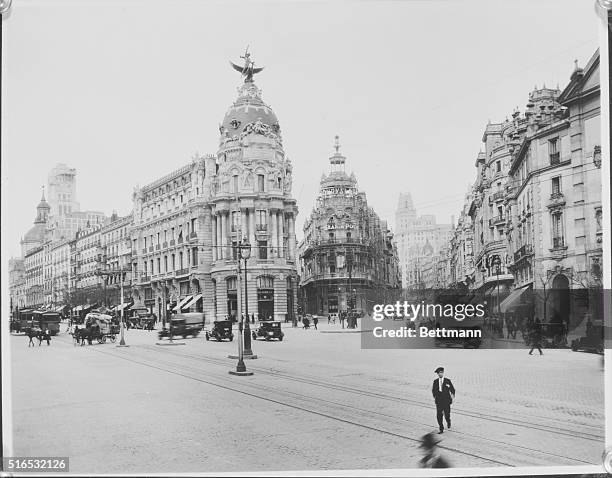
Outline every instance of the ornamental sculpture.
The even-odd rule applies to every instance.
[[[258,73],[262,71],[264,67],[256,68],[254,67],[255,63],[250,58],[250,54],[247,48],[244,55],[240,57],[244,60],[244,65],[242,66],[237,65],[230,61],[231,66],[237,71],[241,73],[241,75],[245,77],[245,83],[253,83],[253,75]]]

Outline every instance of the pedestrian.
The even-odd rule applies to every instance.
[[[340,320],[342,328],[343,330],[344,328],[344,321],[345,319],[344,312],[340,312]]]
[[[424,457],[421,459],[419,464],[421,468],[451,468],[450,463],[440,455],[437,446],[439,442],[433,433],[428,433],[422,437],[419,447],[424,449]]]
[[[29,338],[29,340],[28,347],[32,346],[36,346],[35,345],[33,341],[34,336],[35,336],[32,329],[28,329],[30,330],[27,330],[27,335]]]
[[[328,314],[328,325],[330,324],[331,320],[331,314]]]
[[[254,324],[255,324],[255,315],[253,312],[251,315],[251,323]]]
[[[44,333],[43,340],[46,340],[48,347],[50,344],[51,337],[49,329],[47,328]]]
[[[529,353],[531,356],[535,347],[539,350],[540,355],[544,355],[541,348],[542,334],[542,326],[540,322],[539,318],[536,318],[531,331],[531,343],[532,347]]]
[[[433,381],[432,390],[432,394],[435,401],[437,413],[437,420],[439,427],[439,434],[442,434],[444,430],[443,421],[443,415],[449,430],[451,428],[450,405],[451,405],[455,395],[455,389],[450,379],[444,377],[444,367],[439,367],[434,371],[439,377]]]
[[[318,320],[318,316],[313,316],[313,322],[315,330],[319,330],[317,328]]]

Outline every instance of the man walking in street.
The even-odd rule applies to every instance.
[[[444,367],[439,367],[434,371],[439,377],[433,381],[432,390],[432,394],[435,401],[437,413],[437,420],[439,427],[439,434],[442,434],[444,430],[443,421],[443,415],[449,430],[451,428],[450,407],[455,395],[455,389],[450,379],[444,377]]]
[[[544,355],[541,349],[542,333],[542,327],[539,318],[536,318],[531,331],[531,341],[532,346],[529,354],[532,355],[535,347],[539,350],[540,355]]]
[[[318,321],[318,317],[316,316],[317,315],[313,316],[313,322],[315,330],[319,330],[317,328]]]

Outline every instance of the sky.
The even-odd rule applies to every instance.
[[[340,135],[341,150],[373,209],[393,227],[399,192],[410,192],[418,214],[435,214],[439,222],[446,223],[462,209],[464,195],[475,176],[474,163],[487,121],[502,122],[517,106],[522,110],[534,85],[565,88],[576,60],[583,67],[599,45],[597,16],[590,0],[266,1],[98,1],[14,0],[10,16],[3,23],[2,96],[2,256],[20,256],[20,239],[31,226],[48,172],[58,162],[77,168],[77,197],[82,209],[127,214],[132,210],[132,191],[188,163],[195,153],[217,153],[218,127],[243,80],[229,65],[230,59],[238,64],[247,44],[257,66],[266,67],[255,79],[280,121],[285,151],[294,164],[293,196],[298,200],[298,239],[302,238],[302,224],[314,205],[321,174],[328,171],[335,135]]]

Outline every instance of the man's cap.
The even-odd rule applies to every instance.
[[[444,372],[444,368],[442,367],[438,367],[435,371],[435,373]]]

